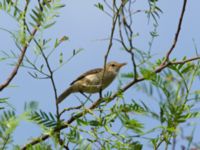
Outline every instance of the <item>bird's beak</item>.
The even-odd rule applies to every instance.
[[[128,63],[120,63],[119,66],[120,68],[126,65]]]

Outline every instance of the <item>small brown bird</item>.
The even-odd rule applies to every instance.
[[[58,98],[56,102],[57,102],[57,104],[61,102],[68,96],[72,93],[78,92],[92,93],[102,92],[100,91],[104,89],[109,85],[110,85],[117,75],[119,71],[122,66],[126,65],[126,63],[120,63],[114,61],[107,63],[104,71],[104,68],[97,68],[86,72],[80,76],[70,84],[71,86],[62,93]]]

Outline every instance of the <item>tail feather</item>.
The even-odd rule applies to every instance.
[[[56,103],[59,104],[61,102],[72,93],[73,93],[73,91],[72,87],[70,87],[67,89],[57,98]]]

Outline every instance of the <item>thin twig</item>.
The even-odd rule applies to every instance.
[[[154,146],[154,150],[158,150],[158,149],[160,146],[165,140],[163,137],[156,146],[155,148]]]
[[[170,54],[171,54],[175,47],[177,43],[178,39],[181,29],[183,18],[185,12],[187,1],[188,0],[184,0],[184,1],[181,13],[179,20],[179,21],[176,33],[175,34],[174,40],[173,41],[173,45],[172,43],[171,47],[167,53],[166,57],[162,64],[164,65],[169,59]]]
[[[106,53],[104,57],[104,69],[105,67],[107,62],[108,56],[110,52],[112,47],[114,34],[116,26],[116,24],[120,10],[121,6],[120,8],[118,8],[116,13],[113,14],[113,18],[111,32],[110,36],[109,41],[108,47]]]
[[[119,40],[123,47],[124,47],[125,51],[129,53],[131,57],[133,68],[135,81],[137,78],[137,65],[135,59],[135,55],[133,51],[136,48],[134,48],[132,39],[133,37],[133,31],[131,25],[132,27],[132,22],[131,5],[131,1],[129,1],[128,11],[129,15],[129,23],[127,22],[126,17],[124,12],[125,6],[125,4],[123,4],[121,10],[122,8],[121,15],[118,16],[119,34],[120,40]],[[126,45],[123,35],[122,30],[122,23],[124,28],[123,28],[125,32],[126,38],[128,41],[128,45]]]
[[[1,143],[2,147],[1,148],[2,150],[6,150],[6,147],[9,142],[9,141],[11,137],[9,133],[6,137],[4,137],[2,142],[4,143]]]
[[[61,111],[59,115],[61,116],[61,115],[67,111],[76,110],[74,109],[79,109],[84,106],[82,103],[81,105],[73,107],[66,108]]]
[[[103,82],[105,71],[107,60],[112,47],[114,34],[115,32],[116,25],[118,17],[119,14],[122,6],[122,3],[119,8],[116,7],[115,0],[113,0],[113,13],[112,26],[110,35],[108,47],[106,53],[104,57],[104,67],[103,67],[104,69],[101,81],[102,84]],[[117,9],[116,13],[115,10],[115,9]]]

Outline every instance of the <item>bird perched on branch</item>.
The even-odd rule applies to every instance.
[[[103,68],[98,68],[90,70],[86,72],[80,76],[70,84],[70,87],[65,90],[58,98],[56,101],[57,103],[58,104],[63,101],[66,97],[73,93],[77,92],[86,93],[95,93],[100,92],[104,89],[109,85],[110,85],[117,75],[119,71],[122,66],[126,65],[126,63],[120,63],[113,61],[108,63],[107,63],[105,67]]]

